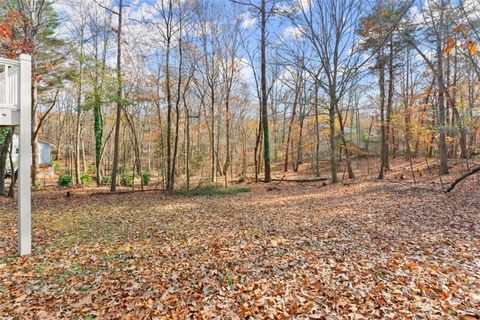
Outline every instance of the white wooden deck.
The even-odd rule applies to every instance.
[[[19,60],[15,60],[5,59],[0,57],[0,127],[5,126],[19,126],[19,155],[18,178],[18,218],[17,222],[18,240],[18,250],[20,255],[31,254],[31,164],[32,160],[31,149],[31,58],[29,55],[21,55]]]

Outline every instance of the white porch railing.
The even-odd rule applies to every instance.
[[[11,60],[0,58],[0,108],[13,109],[19,109],[19,103],[18,105],[19,97],[19,89],[18,91],[19,83],[19,73],[20,63],[19,61]]]

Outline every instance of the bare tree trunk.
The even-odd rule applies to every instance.
[[[410,88],[411,84],[410,83],[411,70],[410,59],[410,50],[407,51],[406,64],[405,84],[404,93],[404,111],[405,133],[405,143],[406,157],[411,163],[412,157],[412,153],[410,144],[411,142],[411,126],[410,103],[410,97],[413,96],[413,88]],[[409,93],[412,92],[412,95]]]
[[[258,128],[256,136],[256,139],[254,151],[254,168],[255,178],[255,182],[258,183],[259,163],[258,159],[261,139],[262,128],[261,113],[260,116],[259,121]]]
[[[332,92],[330,95],[329,118],[329,129],[330,129],[329,133],[330,155],[331,177],[332,183],[338,183],[337,170],[336,147],[335,126],[336,100],[335,96]]]
[[[445,108],[445,86],[443,64],[443,47],[442,49],[445,28],[444,21],[444,10],[446,6],[445,1],[442,0],[439,21],[438,19],[439,28],[437,31],[436,43],[437,65],[437,70],[436,74],[437,78],[438,94],[438,117],[439,137],[438,146],[439,144],[440,162],[440,174],[448,174],[447,148],[446,137]]]
[[[123,0],[119,0],[118,24],[117,37],[117,100],[116,111],[115,130],[114,145],[113,164],[111,178],[111,193],[116,191],[118,168],[119,153],[120,135],[121,116],[122,110],[122,85],[121,62],[121,42],[122,26],[122,22]]]
[[[14,198],[14,191],[17,179],[18,179],[18,170],[19,169],[15,170],[13,160],[13,143],[10,143],[9,154],[9,160],[11,171],[11,183],[9,187],[8,197],[13,198]],[[14,130],[12,127],[12,131]]]
[[[230,155],[231,142],[230,141],[230,119],[229,100],[229,96],[227,93],[226,101],[225,120],[226,140],[226,157],[224,165],[223,172],[225,176],[225,187],[226,189],[228,185],[227,172],[230,165],[231,160]]]
[[[287,172],[288,170],[289,152],[289,148],[291,140],[291,134],[294,121],[296,114],[296,110],[298,102],[298,88],[295,88],[295,93],[294,102],[292,108],[292,112],[291,117],[289,123],[287,134],[287,139],[285,145],[285,153],[284,168],[284,172]]]
[[[270,152],[269,138],[268,117],[268,109],[267,107],[268,103],[267,98],[268,100],[266,77],[266,24],[267,20],[266,13],[266,0],[261,0],[261,93],[262,97],[261,102],[262,124],[264,143],[263,149],[264,153],[264,170],[265,182],[268,183],[271,181]]]
[[[378,53],[378,57],[379,79],[380,103],[380,119],[381,141],[380,164],[380,168],[378,176],[378,179],[383,179],[386,168],[386,157],[385,155],[387,151],[386,143],[386,134],[385,111],[385,66],[383,53]]]
[[[247,146],[246,148],[247,142],[247,136],[244,128],[242,128],[242,177],[244,181],[246,180],[248,171],[248,161]]]
[[[185,99],[184,102],[185,112],[186,120],[185,118],[186,132],[186,159],[185,163],[186,181],[186,187],[188,191],[190,188],[190,156],[191,152],[190,141],[190,117],[189,110],[186,104]]]
[[[314,99],[315,109],[315,131],[316,135],[315,140],[315,172],[317,177],[321,176],[320,175],[319,161],[320,139],[320,134],[319,121],[318,116],[319,118],[318,105],[318,84],[316,79],[315,81],[315,94]]]
[[[175,134],[173,154],[172,161],[171,172],[169,178],[170,181],[169,184],[170,187],[169,190],[174,190],[176,171],[176,166],[178,150],[179,133],[180,123],[180,100],[182,96],[185,100],[185,95],[181,95],[182,81],[182,74],[183,56],[182,33],[182,21],[180,21],[180,34],[178,39],[179,57],[178,74],[177,87],[177,91],[176,95],[177,95],[175,106],[176,117],[175,122]]]
[[[389,55],[389,59],[388,66],[389,70],[388,91],[386,110],[385,129],[385,137],[384,162],[385,170],[388,171],[390,167],[389,161],[390,147],[389,149],[390,139],[390,133],[393,139],[393,132],[391,132],[391,125],[390,127],[391,119],[391,114],[393,105],[394,85],[394,53],[393,38],[393,34],[390,35]]]
[[[337,105],[337,113],[339,118],[340,130],[341,137],[342,139],[342,143],[345,150],[345,152],[347,163],[348,178],[351,179],[355,178],[355,177],[351,164],[351,153],[349,149],[348,151],[348,145],[347,141],[345,137],[344,127],[344,123],[342,114]]]
[[[216,168],[216,164],[215,139],[215,91],[213,86],[212,84],[211,91],[211,107],[210,105],[211,119],[211,151],[210,155],[211,159],[211,182],[216,182],[217,174]]]
[[[137,132],[135,126],[133,117],[131,116],[126,112],[125,111],[126,118],[129,125],[131,129],[133,137],[135,165],[134,166],[137,170],[137,174],[139,175],[141,184],[141,189],[143,192],[144,188],[144,184],[142,166],[141,160],[140,143]],[[135,171],[133,171],[133,177],[135,177]]]
[[[9,154],[9,150],[11,149],[12,140],[14,129],[10,127],[3,143],[2,148],[0,151],[0,195],[4,195],[3,194],[5,190],[5,175],[7,164],[7,155]],[[13,175],[14,168],[11,169],[11,174]]]
[[[299,121],[299,131],[298,138],[297,153],[296,158],[294,162],[294,172],[298,172],[300,164],[302,164],[302,152],[303,134],[303,130],[305,115],[305,105],[303,105],[303,109],[301,106],[300,108]]]
[[[81,185],[80,172],[81,141],[82,126],[81,121],[82,106],[81,103],[82,103],[83,67],[83,35],[84,33],[82,24],[80,35],[80,50],[79,67],[78,71],[79,73],[78,86],[76,106],[76,125],[75,148],[75,179],[76,185]]]
[[[37,125],[36,108],[38,97],[38,81],[32,79],[32,136],[32,140],[31,144],[32,148],[32,177],[31,175],[32,185],[35,185],[37,182],[37,176],[39,169],[39,159],[38,138],[36,134],[37,130]],[[32,70],[34,67],[34,59],[32,55]]]

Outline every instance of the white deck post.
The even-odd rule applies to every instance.
[[[22,54],[20,57],[20,66],[18,80],[19,89],[18,92],[18,104],[20,109],[19,148],[18,184],[18,224],[17,228],[18,236],[18,251],[21,256],[26,255],[31,253],[31,224],[31,165],[32,161],[31,142],[31,56]]]

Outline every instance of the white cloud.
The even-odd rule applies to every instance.
[[[245,58],[240,58],[239,61],[240,69],[239,74],[241,79],[244,81],[248,83],[254,83],[255,80],[253,71],[247,59]]]
[[[241,27],[244,29],[249,29],[254,25],[255,25],[257,19],[256,18],[251,16],[247,13],[244,13],[240,15],[240,19],[242,20]]]
[[[283,34],[284,38],[289,39],[298,39],[302,37],[303,33],[301,29],[299,27],[295,26],[289,26],[284,30]]]
[[[298,8],[301,8],[302,10],[306,10],[310,8],[311,4],[311,0],[294,0],[292,5]]]

